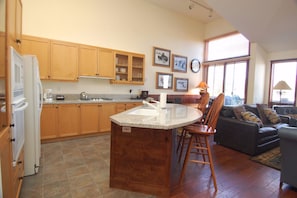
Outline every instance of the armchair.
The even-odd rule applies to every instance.
[[[297,168],[296,170],[297,164],[296,152],[297,148],[297,128],[295,127],[284,127],[279,129],[280,145],[280,149],[282,157],[281,158],[281,167],[280,184],[280,188],[284,182],[295,187],[297,187]]]

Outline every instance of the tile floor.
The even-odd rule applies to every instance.
[[[82,138],[78,139],[42,144],[41,151],[41,165],[39,173],[33,176],[25,176],[20,196],[20,198],[104,198],[119,197],[123,198],[127,197],[132,198],[151,198],[155,196],[109,188],[109,170],[110,148],[110,134],[92,137]]]

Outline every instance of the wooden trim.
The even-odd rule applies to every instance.
[[[202,66],[216,65],[229,63],[233,62],[246,61],[250,60],[250,56],[241,56],[243,57],[238,57],[225,59],[210,61],[206,61],[202,63],[204,65]]]

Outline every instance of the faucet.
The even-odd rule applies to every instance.
[[[147,101],[143,100],[143,102],[142,100],[143,104],[145,104],[153,108],[158,111],[160,110],[159,105],[159,101],[151,100],[150,101],[157,103],[157,106],[152,104]]]

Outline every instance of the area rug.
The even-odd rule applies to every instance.
[[[251,160],[257,162],[275,169],[279,170],[281,169],[281,165],[280,162],[281,158],[280,147],[276,147],[278,148],[275,148],[259,155],[252,157]]]

